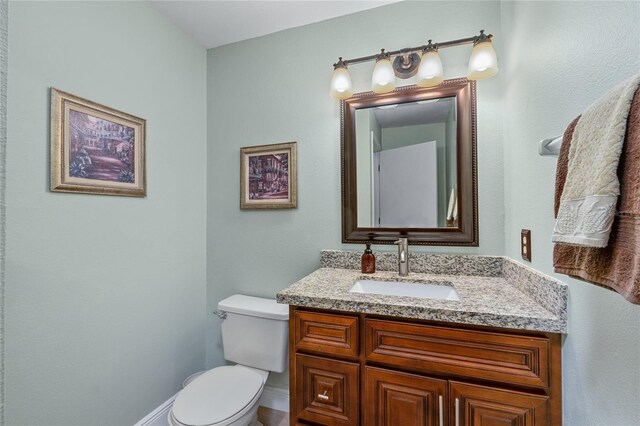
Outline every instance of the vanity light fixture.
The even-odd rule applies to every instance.
[[[429,40],[423,51],[417,75],[416,85],[423,87],[433,87],[439,85],[444,81],[443,72],[443,66],[436,46],[432,44],[432,40]]]
[[[470,80],[479,80],[493,77],[498,72],[496,51],[493,48],[491,40],[491,35],[485,35],[483,30],[481,29],[480,36],[476,38],[470,59],[469,58],[468,74],[467,78]]]
[[[386,53],[384,49],[381,49],[381,53],[377,55],[376,62],[372,76],[372,91],[379,94],[386,93],[394,90],[396,86],[396,77],[393,66],[391,62],[389,53]]]
[[[331,83],[331,89],[330,94],[333,98],[340,99],[346,99],[352,96],[353,92],[351,77],[345,62],[344,62],[340,56],[338,63],[334,64],[334,71]]]
[[[417,85],[423,87],[434,87],[444,82],[443,67],[438,51],[439,49],[468,44],[474,45],[469,61],[467,79],[472,80],[479,80],[489,78],[497,74],[498,70],[496,53],[492,45],[492,34],[486,34],[481,30],[480,35],[466,38],[436,43],[429,40],[427,45],[387,52],[383,48],[379,54],[352,59],[344,60],[340,56],[339,61],[335,64],[330,93],[336,99],[346,99],[352,96],[353,92],[352,84],[348,66],[356,64],[375,60],[376,64],[372,76],[372,92],[377,93],[386,93],[394,90],[396,86],[396,78],[405,79],[417,74]],[[421,58],[416,52],[422,52]],[[395,59],[391,60],[394,55]]]

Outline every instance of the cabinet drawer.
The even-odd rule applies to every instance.
[[[333,360],[312,356],[297,354],[295,359],[296,363],[295,381],[296,397],[296,404],[295,411],[297,419],[319,423],[323,425],[355,426],[359,424],[359,365],[355,363]]]
[[[312,312],[296,311],[294,316],[295,318],[295,349],[334,356],[339,356],[356,359],[359,353],[358,336],[358,317],[352,316],[316,313]]]
[[[428,372],[440,375],[454,375],[512,384],[545,388],[549,386],[549,340],[543,337],[536,337],[470,330],[466,330],[424,325],[417,325],[379,320],[367,319],[365,323],[365,351],[367,360],[394,366],[400,366],[423,372]]]

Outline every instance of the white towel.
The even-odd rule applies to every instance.
[[[615,87],[589,107],[579,120],[574,130],[569,153],[567,178],[562,194],[552,241],[594,247],[606,247],[614,218],[619,190],[617,170],[626,131],[627,118],[632,100],[640,81],[640,73]]]

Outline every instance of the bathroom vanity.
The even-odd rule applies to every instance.
[[[560,425],[562,421],[561,406],[561,339],[566,330],[566,285],[509,259],[500,257],[414,254],[412,258],[414,272],[408,278],[411,282],[454,287],[460,300],[373,294],[351,291],[356,281],[371,279],[403,283],[393,271],[394,253],[377,254],[380,272],[366,277],[357,270],[357,252],[322,252],[321,268],[278,294],[278,302],[290,304],[290,412],[292,425],[451,425]]]

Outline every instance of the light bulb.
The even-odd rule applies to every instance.
[[[352,83],[351,79],[350,74],[346,65],[337,65],[334,69],[333,78],[332,76],[330,94],[333,98],[338,99],[346,99],[352,96],[353,92]]]
[[[498,73],[497,56],[489,38],[488,40],[477,43],[473,48],[469,61],[467,78],[470,80],[477,80],[486,79],[492,77]]]
[[[383,48],[381,53],[378,57],[372,76],[372,92],[380,94],[389,92],[394,90],[396,86],[395,79],[395,75],[391,61],[388,54],[386,54]]]
[[[442,83],[444,79],[443,76],[443,68],[441,60],[437,50],[430,50],[424,52],[421,58],[421,62],[418,71],[416,84],[421,87],[431,87],[436,86]]]

